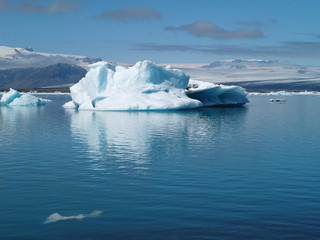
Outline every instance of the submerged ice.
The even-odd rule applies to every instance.
[[[245,91],[241,88],[237,87],[218,87],[211,85],[200,84],[200,82],[193,82],[192,86],[198,84],[197,90],[193,87],[188,87],[190,77],[180,70],[159,66],[150,61],[142,61],[129,68],[119,67],[106,62],[99,62],[89,66],[90,70],[79,82],[70,88],[72,100],[64,105],[65,108],[75,108],[87,110],[160,110],[191,109],[206,106],[222,105],[227,104],[243,104],[247,102]],[[204,86],[204,91],[200,95],[195,93],[199,93]]]
[[[22,94],[19,92],[13,89],[10,89],[8,92],[4,93],[0,101],[1,105],[16,106],[35,106],[44,105],[48,100],[36,97],[30,94]]]
[[[73,216],[63,216],[58,213],[57,212],[52,214],[48,217],[47,218],[44,222],[44,224],[54,223],[55,222],[67,220],[80,220],[78,221],[85,219],[83,218],[92,217],[97,217],[103,214],[104,213],[100,210],[96,210],[88,214],[81,214]]]

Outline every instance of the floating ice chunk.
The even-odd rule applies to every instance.
[[[54,213],[52,214],[48,217],[44,223],[45,224],[56,222],[64,220],[81,220],[85,218],[86,217],[82,214],[81,214],[74,216],[63,216],[58,213]]]
[[[99,210],[95,210],[86,216],[90,217],[94,217],[101,216],[103,213],[103,211]]]
[[[17,91],[15,90],[10,88],[10,90],[8,92],[4,93],[0,101],[1,101],[2,104],[7,104],[11,103],[15,99],[20,97],[22,95]]]
[[[50,100],[44,99],[36,97],[30,94],[22,94],[17,91],[13,89],[10,89],[10,91],[6,93],[4,93],[0,101],[2,105],[17,106],[36,106],[43,105],[47,102],[52,100]]]
[[[188,97],[199,100],[205,106],[240,106],[245,104],[249,102],[246,96],[247,94],[245,90],[241,87],[235,86],[229,86],[219,85],[207,82],[198,81],[190,79],[186,92]]]
[[[89,66],[90,70],[83,79],[70,88],[71,95],[73,103],[76,108],[88,110],[160,110],[187,109],[201,107],[202,105],[200,101],[187,97],[185,90],[189,81],[189,76],[179,70],[161,67],[150,61],[137,62],[133,67],[127,68],[114,66],[109,63],[103,62],[96,63]],[[63,107],[73,107],[72,103],[67,103]]]
[[[47,224],[56,222],[66,220],[82,220],[87,217],[97,217],[103,214],[103,211],[99,210],[96,210],[89,214],[81,214],[73,216],[63,216],[58,213],[54,213],[49,216],[45,221],[44,224]]]
[[[268,101],[273,102],[283,103],[286,102],[286,99],[271,99]]]
[[[10,104],[9,102],[9,106],[34,106],[45,105],[45,103],[49,100],[47,100],[40,98],[34,96],[29,94],[24,94],[19,97],[20,98],[15,98]]]

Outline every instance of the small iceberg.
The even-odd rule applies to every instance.
[[[46,102],[50,101],[50,100],[39,98],[27,93],[23,94],[15,90],[10,88],[10,89],[8,92],[4,93],[0,101],[1,105],[16,106],[36,106],[45,105]]]
[[[81,214],[73,216],[63,216],[58,213],[57,212],[52,214],[48,217],[47,218],[44,222],[44,224],[47,224],[56,222],[66,220],[76,220],[80,221],[84,219],[84,218],[91,217],[97,217],[102,215],[103,213],[104,212],[100,210],[96,210],[88,214]]]
[[[15,90],[10,88],[10,90],[9,91],[4,93],[0,101],[3,105],[8,104],[9,104],[15,99],[20,97],[21,96],[20,92],[19,92]]]
[[[188,79],[191,78],[180,70],[170,68],[170,66],[164,67],[157,65],[150,61],[145,60],[141,62],[137,62],[134,66],[127,68],[119,66],[115,66],[107,62],[99,62],[88,66],[91,70],[78,83],[70,87],[70,91],[72,100],[63,105],[64,108],[76,108],[82,110],[115,110],[119,111],[138,110],[168,110],[191,109],[207,106],[224,105],[242,105],[248,102],[244,89],[236,86],[229,87],[210,83],[205,83]]]

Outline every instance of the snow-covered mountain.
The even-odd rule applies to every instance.
[[[272,90],[276,89],[281,90],[315,90],[320,91],[320,67],[307,67],[287,62],[283,62],[272,60],[248,59],[236,59],[232,60],[225,60],[213,62],[209,64],[169,64],[172,68],[176,68],[182,70],[189,75],[192,79],[209,82],[228,85],[238,85],[244,87],[248,90]],[[4,46],[0,46],[0,89],[11,88],[67,87],[76,83],[85,75],[88,70],[88,65],[102,60],[100,59],[83,56],[34,52],[31,47],[24,48],[13,48]],[[127,67],[131,64],[120,64]]]
[[[88,69],[88,65],[102,60],[101,59],[82,56],[59,54],[53,54],[36,52],[35,53],[31,47],[24,48],[13,48],[4,46],[0,46],[0,89],[9,88],[30,88],[53,87],[66,87],[78,82],[86,73]]]
[[[250,90],[259,89],[263,90],[276,89],[307,90],[320,90],[320,67],[307,67],[287,62],[274,61],[270,60],[248,59],[236,59],[234,60],[227,60],[217,61],[210,64],[169,64],[173,67],[180,69],[189,74],[191,78],[203,81],[226,84],[234,84],[242,86]]]
[[[252,59],[236,59],[234,60],[227,60],[217,61],[212,63],[208,65],[203,66],[203,68],[228,68],[243,69],[248,67],[252,68],[253,67],[273,67],[277,65],[278,65],[279,62],[277,61],[268,60]]]
[[[70,55],[62,54],[53,54],[36,52],[35,53],[31,47],[24,48],[13,48],[4,46],[0,46],[0,70],[6,69],[19,68],[27,68],[42,67],[46,67],[60,63],[63,63],[73,65],[77,65],[87,70],[88,70],[88,65],[96,62],[101,61],[101,59],[95,58],[91,58],[83,56]]]

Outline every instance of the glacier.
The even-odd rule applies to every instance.
[[[269,92],[250,92],[249,95],[256,96],[284,96],[301,95],[320,95],[320,92],[318,91],[308,91],[294,92],[282,91],[278,91],[276,92],[273,91]]]
[[[46,105],[44,104],[50,100],[39,98],[27,93],[23,94],[22,94],[16,90],[10,88],[10,90],[2,95],[0,102],[1,105],[16,106],[35,106]]]
[[[237,104],[241,105],[248,102],[244,89],[235,86],[231,87],[221,86],[217,87],[213,84],[203,83],[193,80],[181,70],[173,69],[169,66],[164,67],[157,65],[151,61],[147,60],[138,62],[134,66],[127,68],[111,64],[103,61],[89,65],[89,71],[84,78],[70,88],[72,101],[68,102],[63,105],[64,108],[76,108],[80,110],[118,110],[122,111],[133,110],[165,110],[192,109],[207,106]],[[212,96],[209,103],[204,95],[208,95]],[[197,94],[203,88],[202,94]]]

